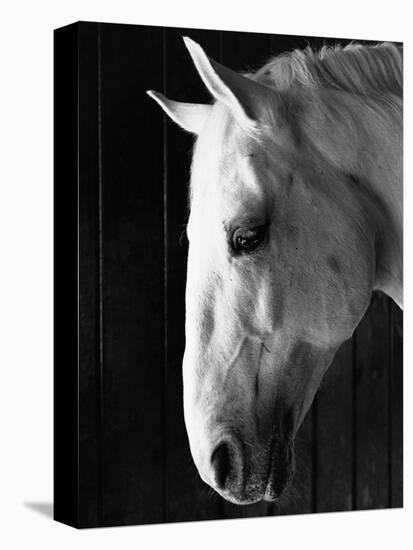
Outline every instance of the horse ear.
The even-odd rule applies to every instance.
[[[169,99],[162,94],[148,89],[147,94],[158,103],[173,121],[188,132],[195,134],[199,134],[211,109],[211,105],[200,104],[179,102]]]
[[[260,105],[273,93],[270,89],[228,68],[209,58],[205,53],[201,46],[188,37],[183,37],[184,42],[203,81],[211,93],[217,100],[222,102],[228,106],[240,122],[245,122],[250,124],[258,120],[260,112]]]

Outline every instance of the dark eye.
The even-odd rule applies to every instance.
[[[255,250],[262,242],[265,236],[266,226],[259,226],[251,228],[245,227],[241,227],[235,230],[233,234],[232,241],[232,245],[233,249],[237,252],[249,252]]]

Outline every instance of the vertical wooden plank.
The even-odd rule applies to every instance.
[[[348,340],[340,348],[327,372],[317,395],[317,434],[316,465],[316,496],[315,511],[324,512],[352,510],[353,467],[353,361],[353,345],[352,340]]]
[[[356,349],[355,360],[356,376],[355,385],[356,397],[355,401],[356,427],[355,441],[356,447],[356,461],[354,507],[358,509],[385,508],[389,504],[388,483],[389,466],[388,457],[389,434],[388,415],[388,376],[390,349],[388,323],[388,304],[387,297],[377,292],[373,297],[367,312],[360,324],[355,334]]]
[[[167,521],[184,521],[206,519],[215,519],[223,517],[222,499],[206,486],[199,476],[191,456],[183,415],[182,360],[185,342],[184,328],[185,312],[185,293],[187,250],[187,240],[185,234],[185,225],[188,217],[187,202],[191,154],[193,138],[175,125],[171,120],[165,118],[167,172],[166,179],[166,324],[167,349],[166,354],[166,405],[165,409],[167,461]],[[174,99],[193,102],[210,102],[211,98],[194,67],[189,54],[182,40],[182,36],[189,36],[200,44],[211,57],[219,58],[219,32],[175,28],[165,30],[165,47],[166,57],[164,83],[166,95]]]
[[[391,355],[390,378],[389,383],[390,393],[390,405],[389,409],[390,415],[390,456],[391,466],[390,473],[391,479],[390,488],[390,506],[395,508],[403,506],[403,313],[394,302],[389,299],[390,319]]]
[[[84,527],[91,527],[99,525],[101,521],[101,438],[99,418],[98,382],[99,378],[99,190],[98,157],[98,80],[97,48],[98,44],[97,23],[79,23],[79,112],[79,286],[79,526]]]
[[[253,72],[259,68],[269,59],[271,52],[271,36],[266,34],[256,33],[232,32],[222,32],[221,61],[225,66],[240,72]],[[225,512],[228,517],[246,517],[265,516],[274,513],[275,508],[271,503],[263,502],[245,506],[237,506],[225,501]]]
[[[104,432],[104,525],[113,525],[158,522],[163,520],[164,487],[163,468],[163,381],[164,347],[163,293],[164,283],[163,248],[163,184],[162,115],[144,95],[147,88],[162,89],[162,29],[135,26],[103,24],[99,26],[100,51],[101,210],[102,224],[101,229],[102,307],[103,345],[102,352]]]

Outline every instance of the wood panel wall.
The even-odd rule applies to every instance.
[[[56,457],[56,519],[85,527],[364,509],[402,506],[402,313],[383,295],[374,296],[370,307],[353,339],[342,346],[329,370],[297,438],[297,472],[292,489],[277,503],[236,507],[214,494],[199,478],[191,457],[183,419],[181,364],[184,347],[184,298],[187,244],[184,229],[187,218],[187,189],[192,138],[163,117],[161,110],[145,96],[145,89],[157,89],[178,100],[210,101],[180,37],[186,34],[202,45],[210,56],[237,70],[256,69],[271,56],[295,48],[338,42],[334,39],[90,23],[80,23],[56,32],[55,50],[57,63],[75,54],[70,71],[56,68],[56,98],[69,94],[78,114],[79,138],[72,132],[67,146],[78,150],[78,207],[75,215],[79,229],[79,312],[78,397],[72,411],[79,427],[77,489],[70,522],[62,504],[67,486],[62,485],[64,445],[61,398],[66,386],[59,383],[67,360],[57,350],[55,363],[57,452]],[[59,114],[64,102],[56,100],[56,158],[61,166],[56,178],[56,196],[61,197],[60,185],[66,160],[62,127],[68,118]],[[66,87],[77,63],[78,95]],[[64,219],[64,205],[56,200],[56,215]],[[57,342],[61,347],[65,335],[57,329]],[[56,269],[57,288],[64,269]],[[56,319],[62,315],[56,295]],[[65,185],[77,186],[73,178]]]

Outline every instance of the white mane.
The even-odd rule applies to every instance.
[[[314,52],[309,46],[304,50],[297,50],[279,55],[268,62],[252,76],[254,80],[281,91],[292,87],[325,88],[345,91],[365,96],[376,96],[380,94],[392,94],[402,98],[403,81],[401,49],[390,43],[384,43],[373,46],[365,46],[357,44],[352,44],[345,47],[338,46],[332,47],[325,46],[318,52]]]

